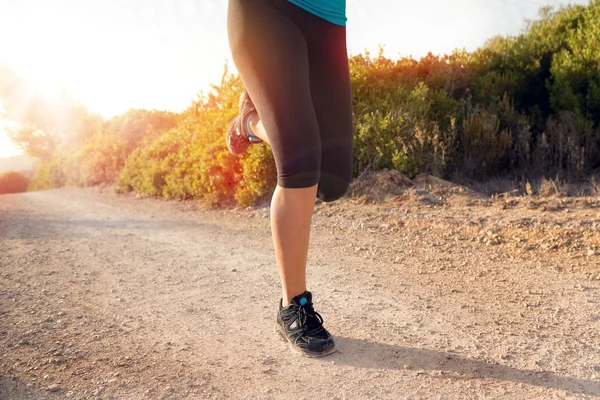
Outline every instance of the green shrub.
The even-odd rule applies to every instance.
[[[460,156],[461,174],[468,176],[478,178],[486,177],[498,169],[511,143],[511,137],[509,131],[500,129],[500,119],[495,115],[490,113],[486,110],[475,109],[468,112],[463,122],[462,133],[460,139]]]
[[[275,185],[275,167],[270,151],[265,145],[252,146],[247,154],[237,157],[230,154],[225,145],[225,132],[230,122],[237,113],[238,100],[243,87],[239,78],[225,73],[220,86],[215,86],[210,93],[203,95],[182,114],[178,126],[167,134],[155,140],[150,144],[133,152],[127,161],[118,181],[120,188],[125,191],[132,190],[141,193],[179,199],[198,198],[203,199],[213,204],[234,204],[249,205],[268,195]]]
[[[387,93],[378,98],[362,99],[359,95],[354,98],[362,112],[354,115],[355,133],[355,174],[360,174],[366,169],[380,170],[386,168],[396,169],[410,176],[414,176],[420,172],[425,171],[444,176],[454,155],[456,136],[456,120],[459,115],[459,103],[449,97],[443,90],[431,90],[422,82],[411,89],[389,83]]]
[[[35,174],[30,184],[30,190],[43,190],[61,187],[67,185],[67,180],[65,172],[66,162],[66,158],[55,152],[50,160],[41,160],[37,166]]]
[[[276,175],[277,173],[274,159],[272,153],[267,145],[254,145],[249,148],[248,155],[241,160],[241,179],[238,187],[234,195],[237,202],[243,206],[250,206],[267,197],[272,193],[276,185]]]
[[[600,71],[598,67],[600,34],[600,0],[594,0],[587,6],[570,6],[556,10],[542,8],[539,21],[529,23],[521,35],[493,38],[475,52],[457,51],[443,57],[429,54],[418,61],[411,58],[392,60],[382,55],[360,54],[349,58],[353,95],[352,101],[354,124],[354,176],[369,170],[395,169],[409,176],[424,172],[447,178],[457,176],[481,180],[500,175],[533,181],[543,175],[579,178],[590,177],[600,166]],[[32,184],[31,188],[46,188],[64,185],[93,185],[116,180],[122,190],[176,199],[196,198],[223,205],[249,205],[269,196],[275,186],[276,170],[269,146],[253,145],[246,154],[236,157],[228,153],[224,140],[227,126],[237,113],[238,98],[243,88],[241,80],[225,71],[221,83],[202,95],[179,115],[159,111],[131,110],[108,121],[101,121],[81,110],[74,113],[77,118],[71,124],[79,141],[55,146],[56,139],[34,143],[38,149],[57,148],[52,157],[41,163]],[[37,129],[21,131],[24,140],[36,136]]]

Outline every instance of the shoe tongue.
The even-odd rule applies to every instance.
[[[312,294],[307,291],[293,298],[291,302],[297,306],[303,306],[307,304],[311,304],[312,302]]]
[[[292,303],[299,307],[311,305],[310,312],[306,314],[306,319],[301,323],[305,324],[308,333],[312,335],[317,334],[322,331],[322,324],[321,320],[317,317],[312,308],[312,294],[307,291],[302,294],[297,296],[292,299]]]

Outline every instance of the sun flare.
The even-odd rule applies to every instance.
[[[4,123],[0,120],[0,159],[14,156],[22,154],[22,151],[15,146],[11,141],[8,136],[4,128]]]
[[[57,101],[66,91],[66,86],[63,82],[60,72],[57,68],[52,68],[43,65],[39,65],[36,67],[30,67],[19,71],[33,92],[38,95],[49,101]]]

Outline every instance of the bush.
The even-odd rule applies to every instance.
[[[600,32],[600,0],[594,0],[587,6],[569,6],[555,11],[549,8],[541,9],[541,21],[529,23],[521,35],[493,38],[475,52],[456,51],[443,57],[429,54],[418,61],[411,58],[387,59],[381,50],[375,57],[367,53],[350,57],[349,62],[353,93],[354,141],[354,177],[368,170],[395,169],[409,176],[424,172],[445,178],[460,176],[478,180],[499,176],[533,181],[545,175],[579,179],[589,177],[600,168],[600,73],[598,68]],[[250,205],[268,196],[275,186],[276,172],[272,155],[267,145],[253,145],[246,154],[236,157],[228,153],[224,139],[227,126],[237,113],[237,103],[243,87],[241,80],[225,71],[221,82],[196,100],[180,115],[158,111],[132,110],[103,123],[101,130],[77,128],[78,136],[87,139],[78,146],[60,145],[51,158],[41,163],[31,187],[46,188],[67,184],[86,185],[117,181],[122,190],[177,199],[201,198],[215,204]],[[98,120],[79,112],[81,120],[98,125]]]
[[[67,185],[67,180],[65,174],[66,164],[66,158],[57,153],[54,153],[51,159],[46,161],[40,161],[37,166],[35,174],[30,185],[30,190],[44,190],[61,187]]]
[[[253,145],[247,153],[239,157],[229,154],[225,144],[225,132],[230,122],[237,113],[238,100],[243,87],[240,78],[225,73],[220,86],[214,86],[210,93],[201,96],[181,116],[178,126],[146,146],[134,151],[128,159],[118,181],[119,187],[123,190],[178,199],[201,198],[213,204],[234,204],[249,205],[268,195],[274,187],[276,177],[274,163],[269,149],[264,145]]]
[[[16,193],[27,192],[30,181],[28,177],[18,172],[13,171],[9,171],[0,175],[0,194]]]
[[[374,91],[361,87],[362,82],[372,81],[371,72],[380,75],[383,67],[380,65],[362,69],[353,75],[353,85],[359,87],[354,96],[354,130],[355,147],[354,155],[355,161],[354,168],[355,176],[367,169],[379,170],[386,168],[394,168],[412,177],[422,171],[445,176],[454,156],[456,137],[456,120],[459,116],[460,105],[443,90],[431,90],[423,81],[413,86],[406,86],[396,83],[400,79],[385,73],[387,81],[377,81]],[[361,56],[361,64],[373,62]],[[376,63],[382,63],[380,56]]]

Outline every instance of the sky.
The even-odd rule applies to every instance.
[[[92,111],[106,118],[119,114],[130,108],[164,109],[179,112],[186,108],[199,92],[209,90],[210,84],[218,82],[226,64],[233,70],[226,34],[227,0],[0,0],[0,63],[10,66],[31,82],[36,89],[50,97],[64,90]],[[436,54],[447,53],[458,47],[471,51],[484,44],[487,39],[496,35],[518,34],[524,28],[526,19],[537,19],[539,7],[549,5],[588,4],[588,0],[563,1],[559,0],[347,0],[347,32],[349,53],[356,54],[369,50],[376,53],[380,44],[384,46],[386,56],[394,58],[411,55],[418,58],[430,51]],[[0,121],[0,158],[17,153],[6,137]]]

